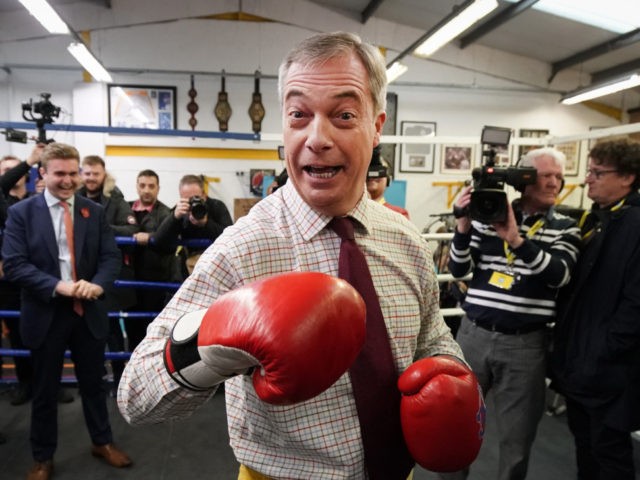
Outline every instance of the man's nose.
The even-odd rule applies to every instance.
[[[309,129],[306,144],[307,147],[316,152],[330,148],[332,146],[331,133],[331,122],[327,118],[320,116],[315,116],[309,125]]]

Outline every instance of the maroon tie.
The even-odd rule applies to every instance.
[[[364,255],[354,240],[354,222],[348,217],[334,217],[328,226],[341,237],[339,264],[339,277],[348,281],[362,296],[366,305],[366,337],[364,346],[350,369],[350,375],[354,393],[364,447],[366,466],[370,480],[405,480],[413,467],[414,462],[407,450],[403,436],[400,421],[400,395],[397,385],[398,377],[383,316],[367,263]]]

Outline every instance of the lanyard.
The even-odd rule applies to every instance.
[[[588,217],[591,212],[584,211],[579,222],[579,227],[581,231]],[[583,241],[590,239],[589,238],[593,235],[595,231],[595,226],[581,236]],[[619,210],[625,204],[625,200],[624,198],[617,203],[617,204],[613,206],[610,210],[612,212]]]
[[[540,218],[530,227],[526,234],[525,233],[526,238],[531,239],[535,235],[538,230],[544,226],[545,222],[544,218]],[[515,255],[510,249],[508,243],[504,240],[504,249],[507,262],[507,265],[512,265],[515,259]]]

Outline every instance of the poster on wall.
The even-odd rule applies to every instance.
[[[263,189],[264,182],[264,178],[268,176],[273,177],[275,176],[275,169],[250,169],[250,189],[251,193],[257,196],[262,197],[264,192]]]
[[[169,86],[147,86],[110,84],[108,88],[109,120],[109,126],[116,127],[158,129],[176,129],[176,88]]]
[[[440,172],[448,174],[460,174],[469,175],[475,163],[475,156],[476,146],[471,144],[453,144],[449,145],[443,145],[441,151],[441,159]]]
[[[434,157],[435,145],[431,144],[421,143],[417,144],[403,143],[402,145],[399,171],[410,173],[432,173],[434,170]],[[421,136],[434,137],[436,133],[436,122],[403,121],[401,124],[401,134],[407,136]]]
[[[383,126],[382,135],[396,135],[397,102],[397,94],[391,92],[387,92],[386,120]],[[381,143],[381,156],[389,165],[389,173],[392,177],[395,172],[395,161],[396,143]]]
[[[544,138],[549,134],[549,130],[545,129],[519,129],[519,136],[523,138]],[[540,146],[532,145],[521,145],[518,150],[518,160],[530,150],[537,148]]]
[[[560,151],[565,154],[566,158],[565,169],[565,176],[577,176],[579,167],[580,141],[571,142],[554,145],[553,146]]]

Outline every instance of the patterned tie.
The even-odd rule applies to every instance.
[[[65,211],[63,216],[68,250],[70,253],[71,271],[73,282],[77,281],[74,241],[73,227],[73,223],[69,205],[66,201],[59,201]],[[83,316],[84,312],[82,303],[80,299],[73,299],[73,311],[80,316]]]
[[[339,277],[348,281],[362,296],[366,305],[366,338],[364,346],[350,369],[350,375],[354,393],[364,447],[366,467],[370,480],[405,480],[413,467],[414,463],[405,445],[400,422],[400,395],[397,385],[397,374],[386,327],[378,299],[364,254],[357,245],[354,239],[354,226],[352,220],[346,217],[334,217],[328,227],[335,231],[341,239],[339,262]]]

